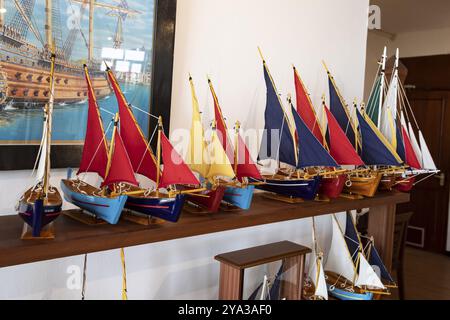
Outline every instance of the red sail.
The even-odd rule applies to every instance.
[[[364,163],[359,156],[345,134],[332,114],[328,109],[329,108],[324,107],[327,117],[328,121],[328,125],[330,144],[329,144],[331,156],[336,160],[338,164],[343,165],[364,165]]]
[[[179,184],[199,185],[200,183],[190,169],[185,163],[182,158],[173,147],[172,145],[163,132],[161,135],[161,142],[162,156],[164,163],[164,169],[162,174],[160,183],[160,187],[164,188],[170,185]]]
[[[228,157],[231,164],[233,165],[234,163],[234,149],[229,136],[228,133],[226,125],[224,121],[220,107],[218,104],[217,99],[213,91],[214,105],[214,110],[217,129],[217,132],[220,138],[219,140],[220,140],[225,151]]]
[[[118,131],[116,131],[114,139],[114,148],[112,156],[110,168],[108,174],[106,178],[102,184],[102,187],[117,183],[125,182],[137,186],[138,184],[135,177],[133,168],[125,148],[124,143]]]
[[[88,172],[96,172],[103,178],[105,178],[108,155],[106,139],[104,139],[104,131],[100,114],[95,95],[93,91],[87,69],[85,69],[85,75],[87,84],[88,100],[88,113],[86,133],[85,140],[80,167],[77,174]]]
[[[321,131],[319,124],[310,99],[294,67],[294,75],[295,83],[296,97],[297,111],[302,119],[320,143],[324,144],[324,138]]]
[[[421,166],[418,160],[411,143],[408,135],[404,127],[402,125],[402,130],[403,140],[405,148],[405,152],[406,156],[405,162],[412,168],[417,169],[421,169]]]
[[[236,176],[241,182],[243,178],[248,177],[254,178],[259,180],[263,179],[257,167],[253,161],[246,145],[240,135],[238,137],[238,160],[237,171]]]
[[[143,175],[156,182],[157,172],[157,168],[156,161],[147,141],[144,137],[140,128],[138,125],[114,75],[110,69],[107,73],[109,81],[112,87],[118,102],[120,121],[120,128],[121,126],[120,134],[123,140],[126,149],[135,172]]]
[[[239,147],[238,145],[238,160],[236,176],[241,182],[244,177],[251,177],[257,179],[262,179],[261,175],[259,171],[251,158],[250,154],[244,142],[240,136],[238,138]],[[213,89],[211,89],[214,101],[214,109],[217,131],[221,138],[220,140],[230,162],[234,168],[234,148],[228,133],[225,121],[224,120],[221,109],[218,103],[217,98]]]

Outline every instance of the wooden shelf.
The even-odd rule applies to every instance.
[[[331,202],[306,202],[298,204],[289,204],[266,199],[260,194],[255,194],[252,207],[249,211],[229,212],[221,212],[211,215],[196,215],[183,212],[179,222],[144,226],[125,221],[121,221],[118,225],[105,225],[87,226],[64,216],[59,217],[55,223],[55,230],[56,236],[54,240],[20,240],[23,223],[18,215],[0,217],[0,267],[4,267],[83,254],[182,238],[254,226],[291,220],[357,209],[390,206],[395,206],[395,204],[409,202],[409,194],[391,192],[393,193],[382,193],[373,198],[358,200],[338,199]]]

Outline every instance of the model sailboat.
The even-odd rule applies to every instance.
[[[221,138],[220,140],[228,158],[233,168],[235,174],[235,178],[226,189],[224,194],[223,201],[239,208],[246,210],[250,208],[251,203],[255,186],[248,183],[248,178],[262,180],[262,177],[257,167],[253,161],[246,145],[239,132],[240,128],[240,124],[238,121],[235,125],[235,139],[234,147],[229,136],[227,126],[216,94],[210,78],[208,82],[214,102],[214,110],[216,126],[216,129]]]
[[[390,167],[397,167],[401,166],[403,162],[396,152],[375,125],[366,113],[364,109],[359,110],[354,105],[354,117],[350,116],[350,112],[328,68],[325,66],[329,79],[330,101],[330,110],[335,119],[353,147],[357,152],[366,166],[366,169],[355,170],[350,176],[351,185],[345,188],[346,192],[353,194],[369,197],[373,197],[378,189],[383,174],[391,170]],[[389,168],[384,170],[379,169],[380,166]]]
[[[364,254],[364,250],[350,214],[351,213],[347,213],[347,225],[345,233],[342,230],[335,215],[332,215],[332,241],[325,266],[325,271],[329,293],[336,298],[343,300],[371,300],[374,294],[389,294],[386,288],[367,260]]]
[[[389,86],[387,84],[385,73],[385,69],[387,54],[385,47],[383,54],[378,75],[376,79],[369,99],[368,112],[372,120],[378,127],[390,144],[397,152],[408,168],[407,170],[398,170],[385,176],[388,181],[388,187],[396,186],[399,190],[407,192],[412,188],[418,175],[427,174],[430,176],[438,172],[435,164],[423,135],[418,124],[408,100],[402,83],[399,78],[399,51],[397,48],[393,72]],[[419,140],[417,140],[416,135],[412,123],[414,123],[418,132]]]
[[[21,217],[32,229],[32,237],[38,237],[41,235],[41,229],[50,223],[58,217],[61,211],[62,203],[62,199],[57,189],[50,185],[50,171],[51,167],[50,154],[52,131],[52,118],[54,102],[55,82],[55,61],[56,57],[53,52],[51,55],[50,84],[49,92],[50,92],[48,103],[44,106],[44,119],[42,137],[38,157],[38,166],[35,185],[25,192],[19,201],[18,206],[18,212]]]
[[[310,255],[309,262],[309,270],[307,278],[305,282],[303,295],[305,299],[316,300],[328,300],[328,292],[324,270],[323,265],[323,253],[320,248],[319,244],[317,240],[315,226],[315,220],[313,216],[312,221],[312,251]]]
[[[296,93],[296,108],[298,113],[304,122],[316,138],[324,147],[328,151],[330,151],[325,135],[307,90],[295,66],[293,68]],[[327,199],[335,199],[341,194],[345,184],[348,180],[348,176],[345,172],[346,170],[339,171],[335,169],[331,169],[327,175],[322,177],[321,186],[320,184],[319,194],[323,196]],[[341,165],[343,163],[337,162]],[[337,159],[332,155],[335,160]]]
[[[189,197],[189,201],[195,205],[200,207],[208,212],[213,213],[217,212],[224,197],[228,182],[223,179],[233,179],[237,176],[218,136],[217,130],[218,127],[222,128],[223,124],[222,122],[218,124],[214,120],[212,127],[211,142],[207,144],[201,118],[198,101],[192,77],[189,78],[192,100],[192,119],[190,135],[190,141],[187,156],[187,162],[192,170],[198,173],[203,180],[203,185],[206,189],[201,196],[195,196]],[[242,203],[246,206],[248,204]]]
[[[263,59],[264,74],[267,91],[267,96],[265,114],[265,130],[259,155],[259,160],[271,159],[277,161],[278,166],[274,175],[263,175],[264,184],[257,187],[261,189],[278,195],[276,199],[288,201],[298,199],[315,200],[321,180],[321,173],[319,167],[337,167],[337,164],[310,130],[295,109],[289,99],[295,126],[292,126],[281,101],[265,60]],[[281,163],[286,165],[287,169],[280,167]],[[261,182],[254,179],[249,181]]]
[[[71,179],[71,170],[69,170],[67,179],[61,181],[61,189],[63,190],[65,199],[69,202],[92,214],[96,217],[106,221],[111,224],[115,224],[118,222],[127,199],[127,195],[122,192],[118,192],[114,185],[116,184],[125,183],[137,185],[132,166],[129,158],[127,154],[121,137],[118,132],[119,116],[115,115],[113,132],[109,150],[97,102],[86,64],[84,68],[88,91],[88,114],[86,134],[80,166],[76,179]],[[97,173],[103,180],[102,184],[99,188],[91,185],[84,181],[82,175],[86,173]]]
[[[157,157],[155,157],[150,147],[150,143],[145,138],[122,91],[112,70],[106,68],[107,76],[117,99],[121,121],[120,135],[123,140],[126,151],[130,159],[134,173],[143,175],[156,183],[155,188],[147,189],[131,185],[121,187],[128,197],[125,207],[133,212],[173,222],[177,222],[180,216],[187,193],[193,194],[202,190],[197,188],[200,183],[173,147],[163,131],[161,118],[159,118],[158,129]],[[185,191],[177,190],[177,185],[185,185],[194,186],[191,190]],[[164,168],[160,169],[163,161]]]

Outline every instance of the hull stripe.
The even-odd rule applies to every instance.
[[[150,205],[139,204],[129,203],[128,204],[129,206],[138,207],[148,208],[161,209],[168,209],[171,207],[167,206]]]

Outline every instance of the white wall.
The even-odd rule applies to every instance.
[[[178,0],[177,31],[171,128],[188,128],[190,123],[190,99],[187,78],[188,72],[192,72],[197,84],[200,103],[204,106],[211,106],[207,94],[206,73],[210,74],[215,83],[226,115],[230,122],[238,119],[244,122],[257,114],[261,121],[264,102],[264,86],[261,63],[255,46],[261,46],[280,90],[284,93],[293,91],[291,63],[295,63],[302,73],[305,82],[312,92],[314,102],[318,103],[322,93],[326,91],[326,75],[319,61],[324,58],[333,71],[345,97],[349,99],[362,96],[365,64],[367,1],[355,0],[279,0],[275,1],[261,0]],[[213,299],[217,297],[218,265],[212,257],[219,253],[282,240],[290,240],[309,245],[311,237],[310,230],[310,219],[280,223],[130,248],[126,249],[129,295],[130,299],[164,299],[169,298]],[[0,269],[0,298],[69,299],[79,299],[79,291],[66,289],[67,267],[73,265],[82,265],[82,255],[56,260]],[[120,259],[118,249],[89,255],[87,299],[119,299],[121,283]],[[0,213],[10,214],[19,195],[31,181],[29,171],[0,172],[0,190],[9,190],[0,194]],[[329,243],[330,223],[329,216],[318,218],[319,235],[326,250]],[[53,175],[54,185],[65,175],[64,170],[56,170]],[[255,114],[249,115],[252,106]]]

